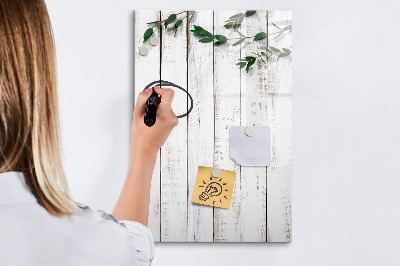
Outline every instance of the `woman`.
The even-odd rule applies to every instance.
[[[146,100],[151,94],[151,89],[139,94],[134,112],[131,132],[130,161],[125,182],[112,214],[92,210],[87,206],[76,204],[70,196],[62,165],[57,102],[55,50],[50,20],[43,0],[0,0],[0,265],[150,265],[154,252],[154,242],[147,226],[151,177],[158,151],[178,121],[171,108],[173,97],[173,90],[156,88],[156,92],[161,95],[161,102],[158,109],[156,124],[150,128],[145,125],[143,121]]]

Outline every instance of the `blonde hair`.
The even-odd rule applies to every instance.
[[[70,195],[63,168],[59,125],[55,47],[52,29],[46,6],[43,0],[0,0],[0,7],[0,164],[0,172],[15,171],[23,172],[27,183],[40,204],[51,214],[57,216],[69,215],[75,212],[76,206]]]

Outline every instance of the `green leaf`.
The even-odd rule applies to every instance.
[[[204,43],[208,43],[213,41],[214,39],[215,38],[211,38],[207,37],[207,38],[200,39],[199,42]]]
[[[246,56],[245,59],[252,60],[254,59],[255,61],[255,57],[251,56]]]
[[[282,49],[285,53],[289,53],[290,55],[291,51],[290,50],[286,48],[282,48]]]
[[[260,58],[265,65],[266,63],[263,58]]]
[[[246,17],[249,17],[257,13],[255,12],[257,11],[249,10],[251,11],[247,11],[245,14]]]
[[[270,46],[270,48],[273,52],[280,53],[282,52],[278,49],[274,47]]]
[[[264,56],[268,61],[269,57],[268,54],[262,53],[262,56]],[[262,57],[260,59],[263,60],[262,58]],[[263,61],[263,62],[264,62],[265,61]]]
[[[236,46],[239,45],[245,41],[245,38],[243,38],[233,44],[232,46]]]
[[[194,35],[201,37],[207,37],[205,36],[212,37],[214,36],[209,32],[203,29],[202,27],[194,25],[195,30],[189,30],[194,33]]]
[[[292,30],[292,25],[289,25],[283,28],[284,31],[287,30],[291,32]]]
[[[254,60],[250,60],[247,64],[246,70],[247,74],[250,68],[255,62],[256,61],[254,57]]]
[[[205,37],[203,34],[195,33],[194,34],[195,36],[200,37]]]
[[[290,55],[290,53],[281,53],[280,55],[279,53],[278,59],[282,57],[285,57]]]
[[[243,15],[243,13],[239,13],[237,14],[236,14],[230,17],[229,19],[235,19]]]
[[[215,45],[213,46],[217,46],[222,45],[227,42],[227,38],[223,35],[215,35],[215,37],[214,35],[215,39],[219,40],[213,44]]]
[[[176,14],[171,14],[164,22],[165,29],[166,29],[168,25],[174,21],[175,21],[176,17]]]
[[[172,14],[164,21],[169,24],[175,20],[176,18],[176,14]]]
[[[227,39],[224,35],[215,35],[215,39],[219,40],[220,41],[225,41],[226,43]]]
[[[143,43],[145,43],[148,39],[153,33],[153,28],[148,28],[145,32],[143,37],[144,37]]]
[[[272,53],[270,54],[274,53],[268,48],[265,48],[267,52]]]
[[[174,30],[174,36],[176,36],[178,27],[182,24],[182,20],[178,20],[175,24],[174,27],[169,29],[170,30]]]
[[[238,65],[240,68],[241,69],[246,66],[246,62],[240,62],[235,65]]]
[[[245,17],[244,13],[238,20],[235,24],[234,28],[236,28],[240,27]]]
[[[183,21],[182,20],[178,20],[175,24],[174,27],[177,28],[181,25]]]
[[[161,22],[162,21],[155,21],[147,23],[148,24],[153,24]]]
[[[230,22],[225,25],[223,26],[227,29],[228,29],[232,27],[233,23],[234,22]]]
[[[267,33],[263,32],[259,32],[261,33],[256,34],[254,38],[254,42],[255,41],[261,40],[267,37],[268,36]]]
[[[200,31],[204,31],[204,29],[203,28],[199,26],[193,25],[195,29],[195,30]],[[193,29],[192,31],[194,31]]]
[[[202,33],[201,34],[205,35],[203,36],[209,36],[207,37],[213,38],[214,35],[209,32],[205,30],[204,30],[200,32]]]
[[[144,37],[148,37],[152,35],[153,33],[153,28],[149,28],[145,31],[144,36]]]

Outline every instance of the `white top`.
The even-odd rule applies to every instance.
[[[153,238],[150,230],[142,224],[132,221],[119,221],[113,216],[102,211],[95,211],[84,205],[79,205],[77,213],[70,217],[59,218],[51,215],[39,204],[27,185],[22,173],[16,172],[0,173],[0,265],[150,265],[153,257],[155,248]]]

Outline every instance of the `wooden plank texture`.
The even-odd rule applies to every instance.
[[[241,225],[241,242],[266,242],[266,217],[267,167],[240,167],[241,171],[241,209],[240,213]],[[267,68],[266,64],[258,61],[247,74],[245,68],[241,72],[241,126],[267,126],[267,101],[268,95],[266,92],[266,84]],[[254,36],[260,32],[267,32],[267,11],[259,11],[254,15],[245,19],[240,31],[246,36]],[[267,47],[267,38],[259,41],[248,40],[242,44],[241,51],[242,57],[255,55],[252,53],[259,53],[263,48]]]
[[[188,191],[187,184],[187,117],[179,119],[178,125],[173,130],[161,150],[161,242],[181,242],[186,240],[187,230],[187,195]],[[174,37],[174,31],[162,30],[161,53],[161,79],[186,87],[187,83],[187,23],[183,23]],[[175,90],[175,95],[172,107],[177,115],[185,113],[187,109],[187,94],[179,90]],[[183,11],[161,11],[161,20],[167,19],[172,14],[181,12]]]
[[[292,67],[290,58],[284,58],[284,60],[270,60],[268,64],[267,79],[267,91],[270,96],[267,104],[268,108],[267,115],[268,123],[271,129],[270,166],[268,169],[267,180],[267,242],[291,242],[291,185],[292,163]],[[281,28],[292,24],[292,13],[289,11],[268,11],[268,27],[269,33],[276,32],[277,28],[272,23]],[[268,39],[269,45],[279,49],[283,48],[287,48],[291,49],[292,41],[292,34],[286,34],[277,38],[271,37]]]
[[[229,127],[240,125],[240,69],[235,65],[240,55],[240,46],[232,46],[225,45],[214,47],[214,86],[215,108],[215,142],[214,167],[229,170],[236,171],[236,177],[235,181],[232,201],[230,209],[214,208],[214,242],[237,242],[241,241],[241,221],[240,217],[241,207],[241,192],[240,167],[231,160],[229,156]],[[236,11],[219,11],[214,11],[214,30],[215,34],[222,34],[229,38],[237,37],[233,30],[224,28],[225,22],[229,17],[239,12]]]
[[[186,17],[176,33],[160,28],[160,45],[152,47],[147,42],[145,46],[149,48],[149,54],[145,57],[138,55],[138,48],[143,45],[143,34],[147,27],[147,22],[166,19],[169,15],[179,13],[179,19],[187,15],[187,11],[172,11],[135,11],[135,96],[150,82],[159,79],[167,80],[187,88],[194,101],[193,110],[188,117],[181,118],[160,152],[153,175],[151,192],[149,226],[157,242],[291,242],[291,236],[292,115],[292,57],[279,58],[274,57],[265,63],[256,62],[247,74],[245,69],[240,70],[236,64],[239,58],[243,58],[260,52],[262,48],[269,46],[292,49],[292,33],[282,35],[276,38],[277,26],[281,28],[292,24],[292,13],[288,11],[259,11],[254,15],[244,19],[240,31],[246,36],[253,36],[261,31],[272,35],[260,41],[254,41],[250,38],[238,46],[232,46],[233,38],[239,38],[238,32],[224,27],[228,18],[243,11],[196,11],[191,21]],[[229,157],[229,127],[238,126],[270,126],[270,167],[246,167],[237,165]],[[215,208],[191,203],[198,165],[237,171],[231,207],[227,209]],[[199,43],[197,38],[189,31],[194,25],[198,25],[215,34],[223,34],[230,39],[226,45],[214,46],[210,43]],[[183,92],[175,88],[174,110],[178,115],[188,111],[188,96]]]
[[[213,47],[212,43],[204,44],[197,41],[200,39],[189,32],[188,37],[188,90],[194,100],[194,107],[188,118],[188,201],[188,225],[187,242],[213,242],[213,207],[203,205],[195,204],[191,203],[198,167],[201,166],[213,167],[214,147],[214,108],[213,85]],[[213,11],[196,11],[192,19],[189,23],[189,29],[193,29],[193,25],[200,25],[208,31],[213,32]]]
[[[143,34],[147,28],[143,26],[150,21],[155,21],[160,19],[160,11],[135,11],[134,16],[135,40],[135,56],[134,75],[135,99],[137,99],[137,95],[141,92],[146,85],[151,82],[160,79],[160,46],[153,47],[147,44],[145,46],[149,48],[149,54],[145,57],[139,55],[139,49],[143,44]],[[153,173],[151,187],[150,202],[148,226],[152,232],[155,242],[160,242],[160,154],[159,152]],[[156,34],[158,37],[158,31]]]

